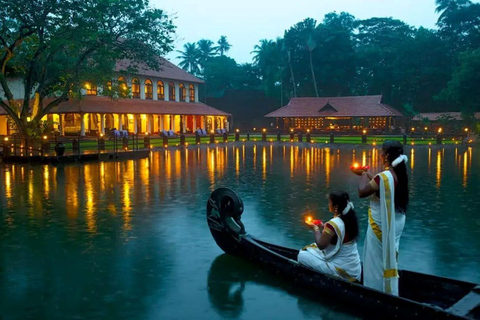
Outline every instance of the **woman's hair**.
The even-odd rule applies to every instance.
[[[406,213],[409,202],[409,195],[408,178],[406,165],[405,161],[400,161],[393,169],[397,177],[397,184],[395,188],[395,209],[401,212]],[[403,155],[403,148],[402,144],[398,141],[388,140],[383,144],[382,148],[387,156],[387,160],[390,165],[401,155]]]
[[[346,214],[342,214],[340,216],[345,225],[346,233],[353,239],[357,239],[359,232],[359,226],[357,216],[355,211],[351,208]],[[342,213],[346,207],[349,200],[350,199],[348,193],[341,191],[336,191],[329,194],[329,198],[331,201],[333,206],[338,206],[338,212]]]

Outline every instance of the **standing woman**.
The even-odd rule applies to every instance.
[[[399,296],[397,260],[400,237],[404,229],[405,217],[409,201],[408,179],[406,165],[408,158],[403,153],[403,145],[398,141],[386,141],[382,147],[381,157],[385,165],[385,170],[374,176],[368,171],[361,173],[361,178],[358,189],[358,193],[361,198],[371,196],[368,214],[368,227],[364,245],[363,282],[365,286]]]

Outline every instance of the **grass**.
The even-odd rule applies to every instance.
[[[380,145],[386,140],[397,140],[403,143],[403,137],[398,135],[394,136],[384,135],[368,136],[366,145]],[[436,137],[424,137],[418,136],[416,137],[407,137],[407,145],[436,145]],[[334,144],[344,144],[359,145],[363,144],[361,136],[334,136]],[[90,153],[98,151],[98,141],[94,139],[92,140],[80,140],[80,147],[81,153],[86,152]],[[330,137],[325,135],[311,137],[311,142],[315,144],[329,144]],[[158,148],[165,147],[162,138],[158,137],[150,137],[150,143],[152,148]],[[112,152],[116,149],[114,140],[105,140],[105,152]],[[168,147],[180,146],[180,137],[168,138]],[[444,138],[442,144],[446,145],[452,145],[462,143],[458,139],[452,138]],[[262,134],[249,134],[249,141],[262,141]],[[144,141],[143,137],[139,137],[135,144],[135,148],[144,149]],[[266,136],[267,142],[277,142],[277,134],[271,134]],[[185,139],[186,144],[191,145],[196,144],[194,136],[187,136]],[[117,152],[124,151],[122,139],[117,139]],[[64,142],[67,152],[72,152],[72,140]],[[210,136],[201,137],[200,144],[210,144]],[[282,142],[290,142],[290,134],[280,136]],[[134,150],[134,145],[133,138],[128,140],[128,150]],[[247,135],[242,133],[239,137],[239,141],[247,141]],[[215,136],[216,143],[223,143],[223,136]],[[235,140],[235,134],[230,134],[227,141],[231,142]],[[50,151],[53,152],[54,148],[54,143],[50,142]],[[298,137],[296,134],[294,138],[294,143],[298,143]],[[305,133],[303,136],[303,143],[307,142]]]

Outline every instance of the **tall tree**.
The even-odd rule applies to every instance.
[[[176,57],[181,60],[179,66],[185,70],[195,75],[198,75],[200,71],[199,64],[199,51],[197,47],[196,43],[185,43],[184,46],[184,51],[177,50],[181,55]]]
[[[439,99],[443,99],[454,103],[461,109],[464,114],[471,115],[475,112],[480,111],[480,92],[478,89],[478,83],[480,83],[480,49],[467,51],[460,55],[460,64],[454,71],[452,80],[449,82],[447,87],[442,91],[438,97]]]
[[[460,8],[467,6],[471,4],[471,0],[435,0],[436,6],[435,12],[440,13],[437,23],[440,24],[448,23],[449,18],[455,14]]]
[[[69,98],[79,94],[85,80],[103,84],[112,77],[116,60],[127,59],[132,60],[131,69],[135,69],[141,63],[145,63],[150,67],[157,70],[162,66],[159,57],[172,49],[172,35],[175,28],[168,16],[162,10],[150,8],[148,1],[126,0],[113,1],[105,0],[87,1],[65,0],[16,0],[0,0],[0,83],[5,98],[0,96],[0,105],[14,122],[20,133],[25,136],[31,136],[35,134],[42,118],[53,108]],[[21,79],[24,87],[24,96],[21,102],[15,101],[8,79],[13,77]]]
[[[231,47],[232,47],[230,43],[228,43],[227,38],[226,36],[221,36],[217,43],[218,45],[216,48],[217,52],[222,56],[227,52],[229,51]]]
[[[308,18],[296,24],[285,32],[284,36],[285,46],[285,50],[290,53],[290,60],[293,66],[294,73],[298,83],[300,95],[309,96],[318,95],[318,90],[315,78],[315,73],[312,55],[317,45],[316,26],[316,19]]]
[[[204,69],[207,62],[209,58],[213,57],[215,54],[215,50],[213,41],[206,39],[202,39],[197,42],[197,44],[199,53],[198,54],[201,67]]]

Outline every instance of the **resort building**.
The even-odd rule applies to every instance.
[[[172,130],[176,133],[192,133],[199,129],[204,129],[208,132],[217,129],[226,129],[228,132],[231,114],[219,110],[200,102],[198,98],[199,84],[204,82],[164,59],[162,59],[162,65],[159,71],[152,70],[145,66],[140,66],[137,73],[133,75],[121,72],[129,67],[130,62],[125,60],[117,62],[115,78],[105,86],[118,85],[125,98],[113,99],[102,95],[103,87],[91,82],[86,82],[82,91],[82,99],[72,99],[62,103],[43,118],[53,124],[53,128],[58,131],[60,135],[91,135],[108,134],[110,130],[125,130],[131,133],[152,134]],[[9,135],[15,132],[15,127],[4,110],[0,108],[0,135]],[[23,82],[19,79],[10,79],[10,86],[16,99],[23,99]],[[49,102],[46,98],[44,105]],[[0,96],[4,94],[0,89]]]
[[[390,106],[382,103],[382,95],[377,95],[373,96],[354,96],[346,97],[292,98],[287,105],[264,116],[277,119],[277,127],[286,131],[291,129],[298,130],[325,131],[351,131],[367,129],[382,132],[382,131],[389,132],[397,125],[397,121],[403,117],[401,113]]]
[[[415,116],[412,120],[412,125],[411,130],[417,129],[420,133],[422,130],[427,131],[432,131],[437,132],[439,128],[448,131],[458,131],[459,129],[464,130],[465,128],[464,120],[462,116],[461,112],[436,112],[432,113],[420,113]],[[480,120],[480,112],[475,112],[473,115],[477,122]],[[467,130],[471,130],[474,128],[467,128]]]

